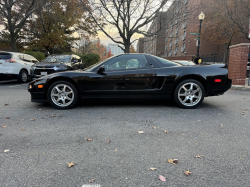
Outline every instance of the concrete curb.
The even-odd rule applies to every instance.
[[[250,86],[236,85],[232,85],[231,89],[235,90],[239,90],[250,91]]]

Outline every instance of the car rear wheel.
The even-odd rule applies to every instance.
[[[174,99],[176,104],[181,107],[187,109],[191,109],[195,108],[201,104],[204,99],[205,93],[205,91],[203,85],[199,82],[195,80],[191,79],[187,79],[189,80],[185,80],[178,84],[178,85],[175,90],[174,95]]]
[[[77,104],[78,98],[78,94],[77,90],[74,85],[69,82],[65,81],[60,81],[53,83],[49,88],[47,93],[47,97],[50,104],[54,107],[58,109],[68,109],[73,107]]]
[[[18,81],[21,83],[26,83],[28,80],[28,74],[26,70],[21,70],[18,77]]]

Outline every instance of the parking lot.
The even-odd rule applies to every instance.
[[[72,110],[56,110],[48,104],[30,103],[30,95],[27,91],[27,84],[20,84],[14,81],[0,82],[0,186],[67,186],[82,187],[86,186],[119,187],[192,186],[249,186],[250,182],[250,146],[250,91],[229,90],[224,96],[206,98],[201,106],[193,110],[187,110],[179,108],[171,101],[157,100],[85,100]],[[174,164],[168,163],[168,159],[178,159],[178,163]],[[166,177],[166,182],[159,181],[159,175]],[[69,168],[68,165],[72,161],[75,165]],[[191,171],[190,175],[185,175],[184,171]]]

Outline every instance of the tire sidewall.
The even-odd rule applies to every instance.
[[[28,82],[28,74],[26,70],[21,70],[18,77],[18,81],[21,83],[25,83]],[[23,73],[26,73],[27,77],[26,81],[23,81],[22,77]]]
[[[69,109],[73,107],[77,104],[79,96],[78,92],[75,86],[71,83],[67,81],[58,81],[54,83],[49,87],[49,89],[47,91],[47,98],[49,102],[54,108],[60,109],[64,110],[62,109]],[[51,92],[53,88],[57,85],[59,85],[60,84],[65,84],[70,87],[71,87],[72,91],[73,89],[74,94],[74,98],[73,102],[69,105],[65,107],[62,107],[57,105],[52,101],[51,96]]]
[[[205,95],[205,90],[203,86],[200,82],[193,79],[189,79],[185,80],[179,83],[174,92],[174,99],[176,104],[182,108],[187,109],[193,109],[197,107],[203,102]],[[178,96],[178,92],[181,86],[182,86],[187,83],[193,83],[197,84],[200,88],[202,92],[202,96],[200,100],[196,105],[192,106],[186,106],[182,104],[179,100]]]

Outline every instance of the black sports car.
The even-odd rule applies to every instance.
[[[205,96],[214,96],[221,95],[231,87],[232,81],[228,77],[228,70],[222,65],[206,65],[184,66],[178,63],[163,59],[155,56],[144,54],[122,54],[111,58],[82,70],[71,71],[56,73],[37,79],[29,84],[28,90],[31,94],[31,102],[43,102],[48,100],[51,105],[59,109],[67,109],[76,105],[81,98],[173,98],[177,105],[183,108],[191,109],[199,106],[202,102]]]
[[[53,73],[64,71],[72,70],[81,69],[83,65],[82,61],[80,57],[76,55],[51,55],[42,61],[35,64],[31,67],[31,73],[30,73],[33,78],[37,78]]]

